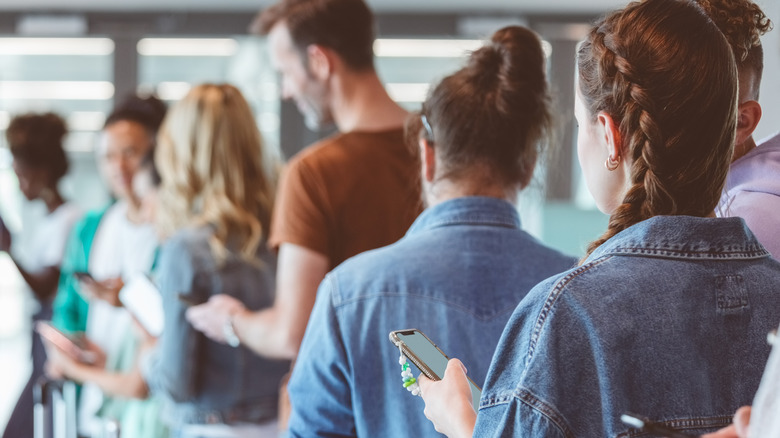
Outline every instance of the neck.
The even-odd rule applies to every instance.
[[[334,120],[340,132],[367,131],[381,131],[402,127],[408,113],[390,98],[374,70],[363,72],[344,71],[333,78],[333,94],[332,111]]]
[[[425,191],[425,198],[427,206],[431,207],[449,200],[465,197],[477,196],[490,197],[504,200],[516,206],[517,198],[517,190],[495,185],[487,185],[472,181],[467,182],[444,179],[436,181],[427,187]]]
[[[747,138],[744,142],[740,144],[735,146],[734,154],[732,158],[732,163],[745,155],[757,146],[752,136]]]
[[[134,195],[129,197],[124,200],[127,202],[127,211],[126,216],[129,221],[134,224],[140,224],[144,222],[143,216],[141,212],[141,205],[140,201]]]
[[[48,212],[51,213],[53,212],[63,204],[64,204],[64,201],[57,189],[53,188],[49,188],[42,192],[40,197],[45,204]]]

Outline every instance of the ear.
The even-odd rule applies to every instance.
[[[738,116],[736,140],[736,145],[741,145],[752,135],[760,120],[762,115],[762,110],[760,104],[754,100],[748,100],[738,105]]]
[[[436,163],[435,150],[431,142],[426,139],[423,138],[419,139],[420,154],[423,176],[427,182],[431,182],[435,179]]]
[[[621,137],[618,126],[610,115],[601,111],[597,117],[597,125],[599,136],[606,147],[608,156],[615,158],[623,158],[623,146]]]
[[[333,69],[333,62],[331,58],[331,53],[323,47],[315,44],[312,44],[307,47],[307,55],[309,70],[310,74],[321,81],[327,80]]]

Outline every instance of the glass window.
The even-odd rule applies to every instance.
[[[279,95],[276,76],[267,60],[266,46],[264,38],[250,36],[240,36],[231,38],[144,38],[138,42],[139,66],[139,92],[156,92],[160,98],[171,103],[180,99],[195,85],[206,82],[221,83],[227,82],[240,89],[254,110],[258,125],[265,141],[275,145],[279,145]]]

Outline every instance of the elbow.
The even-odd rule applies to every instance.
[[[284,335],[280,341],[279,347],[278,349],[280,354],[278,359],[293,360],[297,357],[302,342],[303,334],[291,333],[289,332]]]
[[[129,391],[129,396],[136,399],[143,400],[148,398],[150,394],[149,388],[142,376],[141,377],[139,373],[137,381],[133,383],[135,384],[130,386]]]

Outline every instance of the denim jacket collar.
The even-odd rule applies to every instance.
[[[520,229],[521,225],[519,215],[515,206],[508,202],[497,198],[473,196],[474,197],[462,197],[449,200],[428,208],[417,218],[406,234],[411,235],[435,228],[453,225],[485,225]]]
[[[698,259],[748,259],[764,257],[770,255],[757,240],[741,218],[707,218],[688,216],[655,216],[632,226],[614,236],[598,248],[587,258],[586,263],[607,255],[639,255],[653,257]]]

